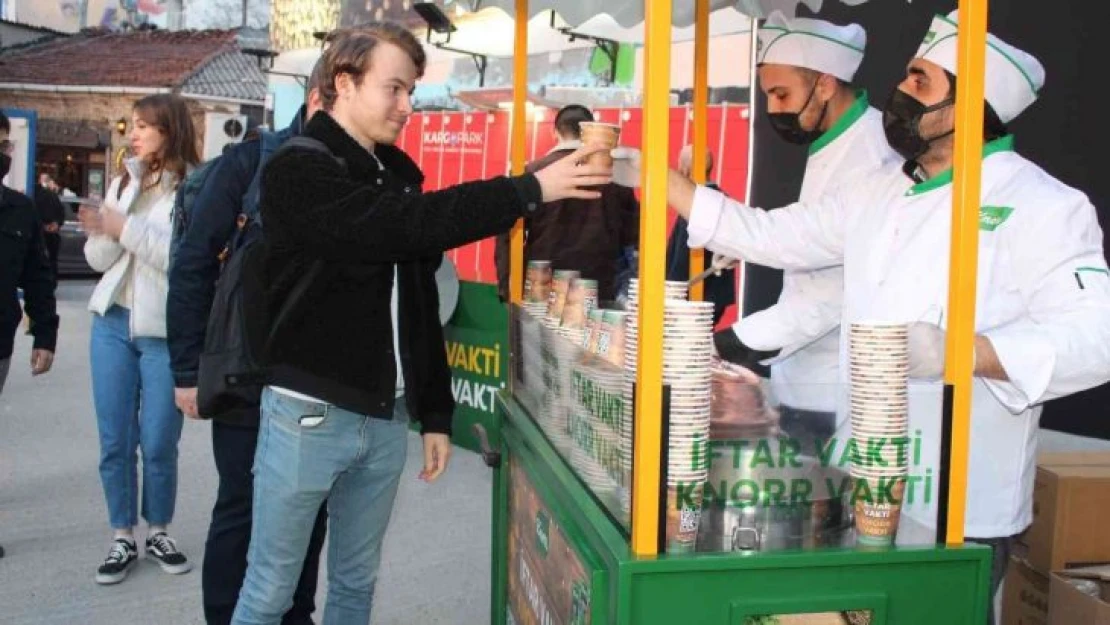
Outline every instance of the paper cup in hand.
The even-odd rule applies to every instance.
[[[620,133],[620,126],[598,122],[581,122],[580,127],[582,144],[591,147],[602,147],[609,148],[590,155],[587,159],[588,164],[604,166],[608,168],[613,166],[613,158],[610,151],[617,147]]]

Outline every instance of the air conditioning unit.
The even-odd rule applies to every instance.
[[[226,146],[241,142],[247,133],[248,118],[245,114],[216,112],[205,112],[205,132],[202,159],[207,160],[221,155]]]

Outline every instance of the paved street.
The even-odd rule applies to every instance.
[[[98,447],[88,368],[89,314],[84,311],[92,284],[63,282],[58,297],[63,330],[53,371],[33,380],[29,373],[30,337],[18,336],[10,379],[0,399],[0,543],[8,553],[0,562],[0,623],[7,625],[181,625],[202,623],[199,562],[216,487],[208,423],[187,422],[181,443],[179,492],[173,534],[198,568],[185,576],[168,576],[150,562],[141,561],[128,579],[118,586],[98,587],[92,579],[111,542],[97,470]],[[458,449],[449,472],[433,486],[417,481],[421,452],[417,435],[410,438],[409,459],[384,552],[373,623],[381,625],[477,625],[488,621],[489,573],[490,473],[473,454]],[[318,606],[322,604],[326,584],[322,569]]]
[[[124,584],[101,588],[93,582],[94,571],[108,551],[110,534],[96,468],[98,449],[94,415],[91,408],[87,350],[90,316],[83,310],[92,288],[88,283],[63,283],[59,293],[63,331],[53,372],[32,381],[27,363],[30,347],[28,337],[18,336],[9,384],[0,398],[0,542],[8,552],[0,562],[0,622],[9,625],[100,625],[133,624],[172,625],[201,623],[199,562],[216,483],[207,423],[187,423],[181,446],[181,477],[173,535],[199,568],[181,577],[167,576],[149,562],[141,562]],[[489,569],[490,474],[473,454],[459,450],[447,475],[432,487],[418,482],[419,438],[411,435],[409,460],[385,549],[374,620],[378,625],[479,625],[488,622]],[[1110,449],[1110,443],[1045,432],[1041,449]],[[326,583],[321,579],[320,606]]]

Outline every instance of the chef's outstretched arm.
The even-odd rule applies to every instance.
[[[857,203],[843,199],[855,185],[844,183],[838,192],[831,193],[811,204],[798,203],[772,211],[749,207],[707,187],[695,185],[677,171],[669,170],[667,180],[668,204],[689,221],[690,248],[705,248],[722,255],[776,268],[802,270],[823,268],[842,264],[844,235],[848,227],[847,207]],[[631,148],[614,149],[613,183],[636,188],[641,182],[641,153]]]
[[[1011,279],[1026,306],[1026,314],[1012,321],[983,331],[977,339],[977,374],[984,378],[996,397],[1016,414],[1034,404],[1086,390],[1110,381],[1110,273],[1105,258],[1095,210],[1084,195],[1055,182],[1024,194],[1027,204],[1015,208],[1013,224],[1006,224],[1005,251],[1012,259]]]
[[[998,354],[989,338],[984,335],[975,335],[975,362],[974,375],[977,377],[1006,382],[1010,381],[1009,375],[1000,361]]]
[[[668,181],[668,201],[672,208],[683,218],[688,220],[693,207],[694,197],[697,185],[685,176],[674,170],[669,170]]]
[[[843,264],[844,239],[849,216],[845,207],[850,205],[839,191],[831,192],[817,201],[808,203],[799,202],[770,211],[748,206],[727,196],[722,192],[703,186],[695,186],[672,170],[668,182],[668,199],[677,212],[688,219],[691,248],[703,247],[722,255],[776,268],[792,270],[813,270]]]

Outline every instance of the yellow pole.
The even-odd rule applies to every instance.
[[[946,382],[953,387],[951,447],[949,479],[948,518],[946,540],[947,544],[961,544],[964,540],[964,530],[974,358],[975,315],[984,105],[984,85],[988,0],[959,0],[957,93],[949,296],[948,308]]]
[[[514,65],[513,82],[513,99],[511,135],[511,174],[516,175],[523,175],[526,163],[526,110],[528,49],[528,0],[516,0],[515,11]],[[522,303],[524,262],[524,224],[521,218],[512,229],[510,239],[510,299],[512,303],[518,304]]]
[[[644,123],[642,145],[652,147],[643,153],[643,196],[640,243],[639,355],[635,412],[632,549],[636,555],[650,556],[658,553],[659,533],[665,529],[660,523],[661,438],[662,378],[663,292],[667,206],[667,190],[670,104],[669,99],[672,0],[645,0],[645,54]]]
[[[692,109],[694,122],[692,144],[692,179],[699,184],[706,183],[706,153],[708,126],[707,114],[708,98],[708,88],[709,0],[696,0],[695,11],[695,34],[694,43],[695,55],[693,104]],[[704,248],[690,249],[690,278],[701,272],[704,265]],[[704,299],[704,281],[691,286],[689,296],[691,300],[700,301]]]

